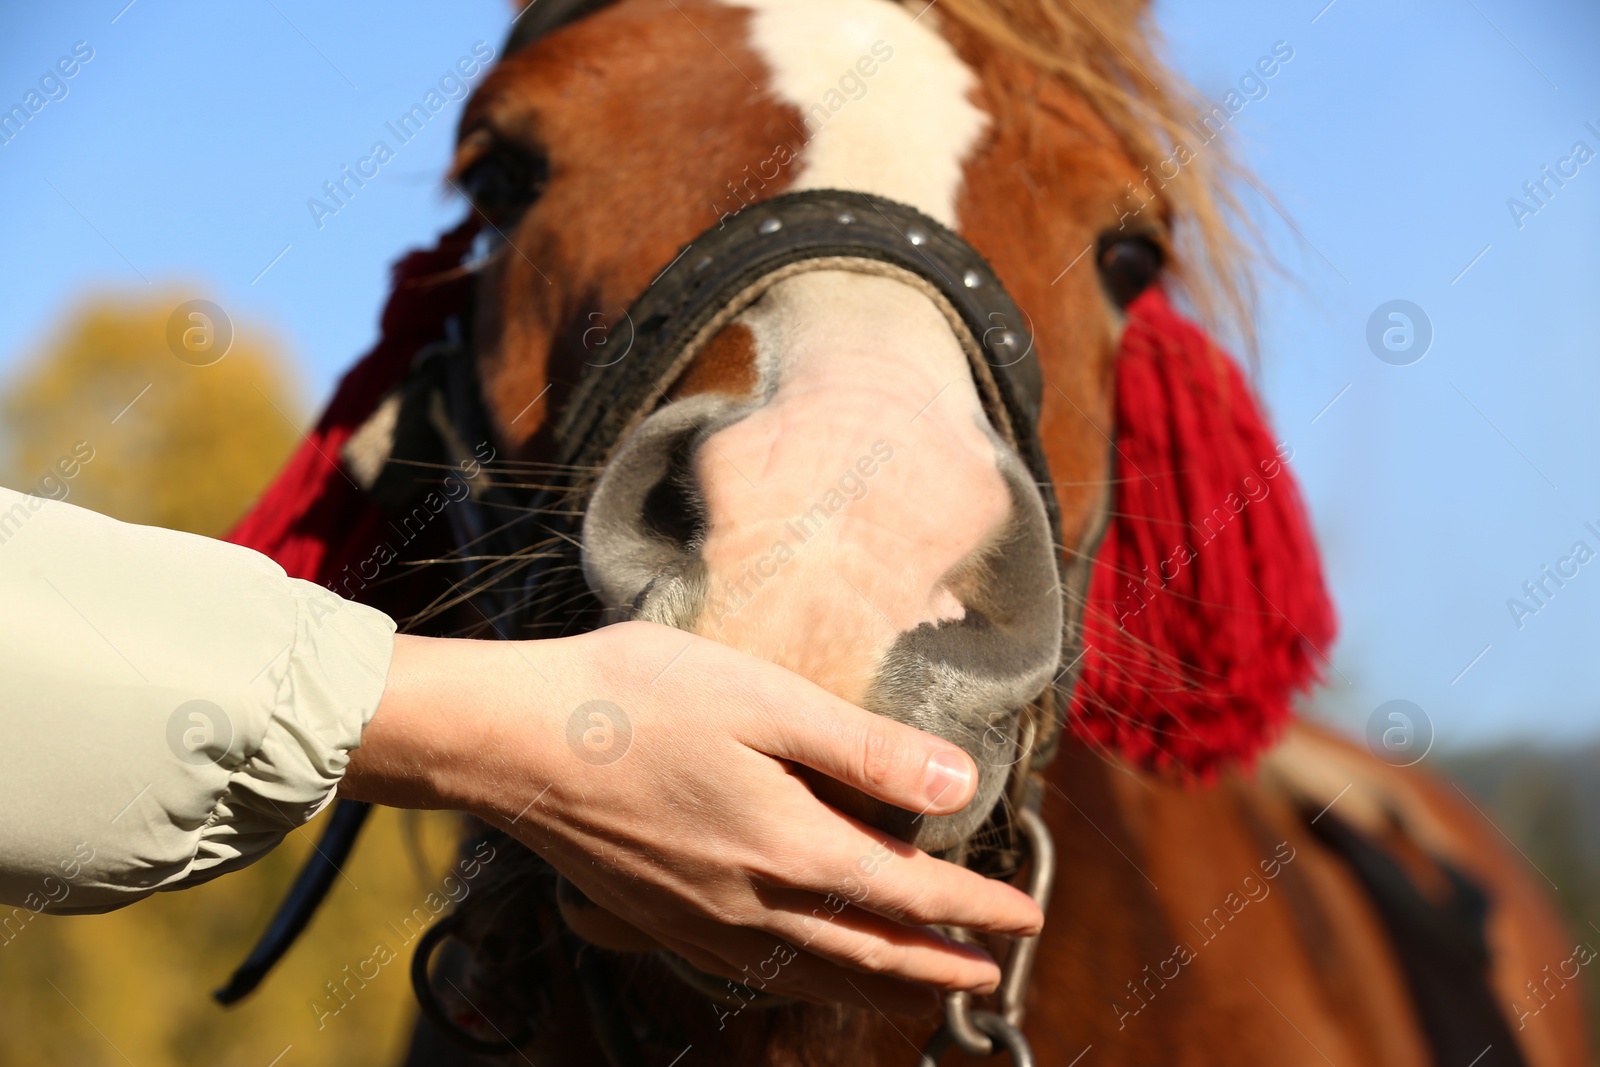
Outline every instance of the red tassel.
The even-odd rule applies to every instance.
[[[1205,781],[1230,763],[1247,763],[1276,737],[1290,716],[1291,695],[1315,682],[1336,626],[1299,490],[1238,367],[1154,287],[1131,304],[1117,371],[1114,511],[1093,571],[1085,620],[1085,655],[1071,723],[1079,737],[1150,769],[1169,769]]]
[[[390,391],[404,380],[416,351],[443,336],[446,319],[465,310],[470,294],[470,277],[450,273],[458,267],[478,229],[472,219],[443,236],[433,249],[413,251],[394,266],[392,291],[383,313],[379,343],[345,375],[316,427],[227,539],[273,557],[290,576],[334,584],[342,569],[385,539],[383,515],[338,466],[342,447]]]

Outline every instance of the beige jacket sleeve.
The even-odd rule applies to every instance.
[[[291,579],[270,559],[253,551],[201,537],[115,521],[76,506],[0,489],[0,904],[60,913],[105,911],[161,890],[195,885],[257,859],[331,802],[349,757],[381,696],[393,648],[394,623],[382,612],[344,600],[316,584]]]

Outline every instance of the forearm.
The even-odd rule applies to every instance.
[[[190,885],[253,861],[327,803],[381,691],[393,638],[388,617],[286,576],[272,561],[246,549],[184,534],[120,523],[75,507],[0,490],[0,517],[19,513],[0,540],[0,650],[0,901],[38,911],[105,911],[158,890]]]

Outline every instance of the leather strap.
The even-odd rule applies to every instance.
[[[852,270],[898,277],[926,293],[943,311],[967,351],[982,399],[998,431],[1018,450],[1039,487],[1057,544],[1061,538],[1059,512],[1048,467],[1036,430],[1042,390],[1042,376],[1027,321],[982,256],[954,232],[913,208],[876,195],[832,190],[790,193],[746,208],[693,239],[637,299],[606,344],[625,349],[626,355],[588,368],[554,426],[562,463],[599,470],[619,442],[657,406],[706,341],[778,281],[806,270]]]

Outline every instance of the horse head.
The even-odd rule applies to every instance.
[[[962,745],[979,768],[975,800],[954,816],[891,809],[817,776],[812,787],[833,805],[912,844],[994,875],[1041,877],[1040,776],[1067,718],[1093,744],[1201,771],[1260,745],[1308,669],[1295,621],[1264,605],[1305,573],[1294,566],[1240,567],[1237,553],[1306,542],[1293,523],[1268,525],[1258,505],[1226,547],[1166,575],[1152,551],[1256,460],[1263,437],[1237,371],[1164,301],[1163,274],[1185,283],[1199,306],[1228,289],[1229,242],[1215,176],[1226,155],[1180,125],[1185,109],[1152,53],[1138,5],[1047,0],[539,0],[519,15],[505,54],[467,103],[448,180],[471,201],[472,220],[435,251],[404,263],[375,358],[413,369],[351,438],[324,437],[378,503],[402,499],[474,440],[493,441],[480,483],[447,513],[453,542],[416,560],[470,571],[410,619],[481,636],[540,636],[636,617],[680,627],[790,668],[847,700]],[[450,933],[476,948],[493,1018],[536,1016],[541,974],[517,970],[551,939],[551,920],[607,948],[647,948],[589,908],[532,857],[508,864],[419,951],[421,979],[432,947]],[[444,442],[444,457],[407,453],[418,433]],[[1138,391],[1120,387],[1130,368],[1145,379]],[[1168,488],[1129,498],[1128,484]],[[338,400],[318,434],[337,429]]]

